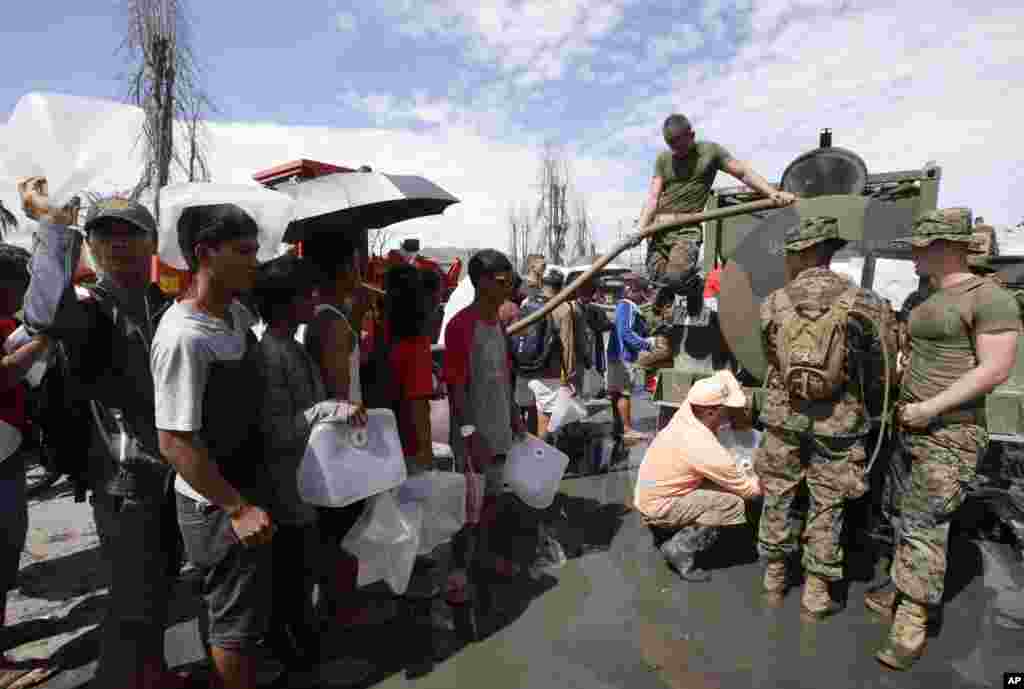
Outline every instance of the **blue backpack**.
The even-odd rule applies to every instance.
[[[560,355],[561,341],[551,314],[526,329],[520,334],[511,336],[511,351],[516,373],[533,374],[547,369],[552,356]],[[525,318],[543,307],[546,300],[540,299],[529,299],[521,309],[521,318]]]

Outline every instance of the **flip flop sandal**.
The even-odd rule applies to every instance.
[[[34,669],[6,669],[0,670],[0,689],[29,689],[32,687],[36,687],[58,673],[61,669],[57,667],[38,667]]]

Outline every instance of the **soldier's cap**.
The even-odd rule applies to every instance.
[[[744,408],[746,403],[746,398],[735,376],[727,369],[716,371],[712,376],[695,381],[689,390],[686,400],[689,404],[699,406],[724,406],[734,408]]]
[[[925,247],[939,239],[966,244],[968,249],[974,238],[974,234],[971,218],[971,212],[968,208],[958,207],[930,211],[917,218],[914,222],[911,235],[891,240],[894,245],[910,245],[916,247]]]
[[[847,242],[840,237],[838,219],[830,216],[816,216],[803,219],[798,225],[787,230],[784,239],[784,251],[788,253],[799,252],[818,244],[831,240],[840,241],[844,247]]]
[[[85,221],[84,230],[87,236],[98,227],[113,220],[118,220],[126,222],[146,233],[155,236],[157,231],[156,222],[149,210],[139,203],[120,196],[112,196],[98,199],[91,207]]]

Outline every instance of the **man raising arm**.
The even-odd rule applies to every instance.
[[[653,222],[669,221],[681,215],[701,212],[705,207],[718,170],[724,171],[759,193],[774,200],[777,206],[784,206],[796,201],[793,194],[775,189],[746,162],[735,158],[721,145],[708,141],[697,141],[689,120],[681,114],[672,114],[663,123],[663,137],[669,149],[658,155],[647,199],[638,223],[641,230]],[[653,280],[675,289],[686,270],[696,265],[702,240],[699,225],[668,228],[649,241],[647,260],[648,275]]]

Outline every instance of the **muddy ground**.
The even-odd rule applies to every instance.
[[[1007,544],[975,539],[971,529],[957,530],[952,539],[946,601],[940,627],[930,641],[926,656],[907,674],[883,670],[872,656],[888,629],[864,609],[861,598],[873,567],[866,549],[853,548],[849,555],[850,584],[845,588],[846,608],[833,619],[815,624],[800,621],[798,591],[791,592],[781,609],[763,607],[759,594],[761,568],[756,560],[752,525],[732,529],[721,538],[705,562],[714,571],[711,583],[684,583],[667,569],[629,503],[643,448],[637,448],[610,474],[565,479],[558,500],[560,518],[555,528],[569,559],[563,567],[501,585],[497,592],[498,611],[485,625],[486,639],[465,647],[446,634],[433,672],[412,681],[405,676],[400,658],[407,642],[403,624],[392,622],[327,639],[327,648],[368,659],[378,671],[359,686],[506,689],[533,687],[661,689],[745,689],[749,687],[828,689],[891,687],[895,689],[1000,687],[1004,671],[1024,671],[1024,570]],[[11,595],[13,654],[20,657],[54,656],[67,669],[45,685],[58,689],[87,686],[95,667],[96,643],[105,595],[105,579],[88,506],[74,504],[66,491],[59,486],[31,506],[31,537],[23,563],[21,590]],[[197,629],[198,601],[189,582],[179,584],[173,626],[167,636],[168,659],[175,665],[197,667],[202,657]],[[640,402],[641,428],[654,429],[653,406]],[[327,670],[320,678],[305,677],[305,686],[336,686]]]

